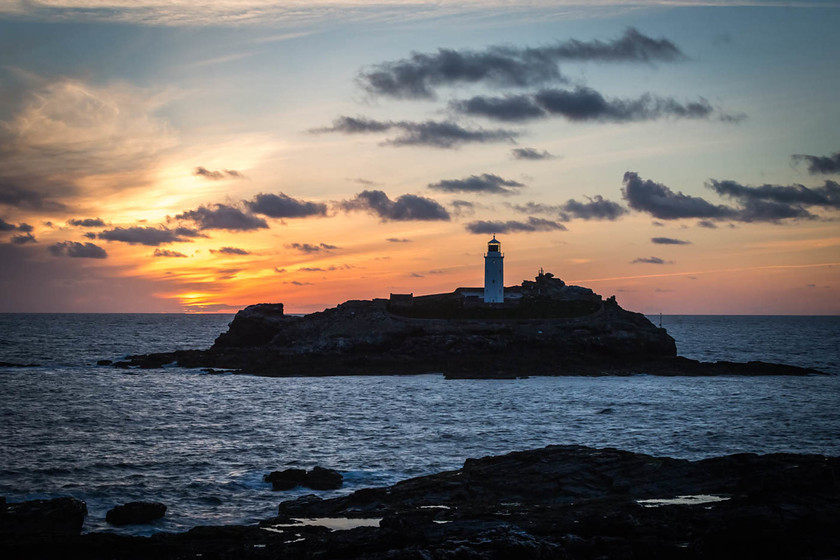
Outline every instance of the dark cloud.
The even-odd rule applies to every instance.
[[[287,282],[282,282],[285,284],[300,286],[313,285],[313,283],[311,282],[290,281],[289,281]]]
[[[234,231],[248,231],[260,229],[265,229],[269,227],[265,220],[251,214],[246,213],[235,207],[224,204],[214,204],[209,206],[201,206],[195,210],[191,210],[175,216],[176,219],[190,220],[194,222],[199,230],[207,230],[216,229]]]
[[[628,211],[618,203],[605,199],[600,194],[593,197],[586,197],[587,202],[581,202],[571,199],[561,205],[549,205],[541,203],[530,202],[515,205],[508,206],[520,213],[531,214],[557,215],[560,220],[565,221],[577,218],[587,220],[616,220]]]
[[[277,194],[257,194],[252,201],[245,201],[245,204],[251,212],[268,216],[274,218],[289,218],[313,216],[325,216],[327,212],[327,206],[323,203],[318,203],[300,200],[293,198],[281,192]]]
[[[37,243],[36,238],[32,234],[27,232],[27,233],[19,235],[12,236],[10,240],[12,244],[13,243],[19,245],[29,243]]]
[[[0,231],[13,231],[17,229],[17,227],[13,224],[7,222],[2,219],[0,219]]]
[[[156,257],[184,258],[189,257],[185,254],[177,251],[163,249],[155,249],[153,256]]]
[[[335,120],[332,127],[313,129],[314,133],[331,132],[341,132],[349,134],[376,132],[382,132],[392,130],[401,131],[397,136],[384,142],[385,145],[400,146],[427,146],[441,148],[451,148],[468,143],[485,143],[503,141],[512,141],[519,134],[514,131],[503,129],[467,129],[456,123],[449,121],[426,121],[422,122],[404,121],[378,121],[361,117],[350,117],[342,116]]]
[[[494,120],[519,122],[556,115],[572,121],[627,122],[651,120],[666,118],[706,119],[714,117],[729,122],[737,122],[740,118],[719,113],[704,99],[682,103],[673,98],[644,94],[634,99],[608,99],[596,90],[586,87],[578,87],[573,90],[561,89],[545,89],[534,94],[500,97],[477,96],[465,101],[457,101],[450,104],[453,109],[463,114],[486,117]]]
[[[612,221],[627,213],[626,209],[617,203],[603,198],[600,194],[593,197],[587,197],[588,202],[579,202],[573,199],[569,200],[560,206],[561,210],[571,215],[572,217],[587,220],[593,219],[600,220],[606,219]]]
[[[210,249],[210,253],[218,253],[228,255],[247,255],[252,253],[244,249],[233,247],[222,247],[218,250]]]
[[[455,111],[462,114],[482,116],[501,121],[516,122],[542,118],[546,116],[545,110],[535,104],[531,96],[523,95],[510,95],[501,97],[475,96],[466,100],[452,101],[449,106]]]
[[[174,231],[164,227],[155,227],[136,226],[126,228],[118,227],[98,233],[98,238],[103,240],[124,242],[134,245],[158,246],[164,244],[179,242],[185,242],[190,240],[180,236]]]
[[[554,231],[565,231],[567,228],[562,224],[549,220],[532,217],[529,217],[527,222],[517,221],[512,220],[508,221],[476,221],[466,224],[467,231],[474,234],[499,234],[521,232]]]
[[[324,272],[325,270],[324,268],[316,267],[302,267],[298,269],[298,271],[309,272]]]
[[[689,218],[732,219],[737,218],[737,210],[721,205],[714,205],[701,198],[689,196],[679,192],[675,193],[665,185],[648,180],[643,180],[636,172],[626,172],[623,179],[624,186],[622,192],[624,198],[632,209],[648,213],[657,218],[668,220],[672,219]]]
[[[107,254],[104,249],[92,243],[87,242],[83,243],[67,241],[56,243],[48,248],[49,252],[54,256],[58,257],[89,258],[102,259],[107,258]]]
[[[631,260],[631,264],[656,264],[660,265],[665,264],[674,264],[670,261],[666,261],[658,257],[652,256],[647,258],[638,258],[632,261]]]
[[[274,272],[277,273],[281,274],[286,272],[286,269],[284,268],[274,267]]]
[[[200,237],[203,238],[209,237],[207,235],[203,234],[196,229],[184,227],[178,227],[173,230],[177,236],[181,237],[196,238]]]
[[[816,156],[801,154],[796,154],[791,157],[795,163],[802,161],[807,162],[809,174],[819,174],[840,173],[840,152],[836,152],[828,156]]]
[[[86,218],[84,219],[69,219],[67,222],[68,225],[80,227],[105,227],[105,223],[102,219],[98,218]]]
[[[411,239],[403,238],[387,238],[386,241],[393,243],[408,243],[413,241]]]
[[[294,249],[304,253],[315,253],[325,251],[330,251],[340,249],[340,247],[324,243],[320,243],[317,245],[306,243],[300,243],[295,242],[285,246],[290,249]]]
[[[451,179],[429,184],[427,188],[444,192],[464,192],[508,195],[517,193],[516,188],[524,187],[524,185],[516,181],[504,179],[494,174],[485,174],[479,175],[475,175],[462,179]]]
[[[244,175],[235,170],[212,171],[200,166],[195,168],[193,175],[202,177],[211,180],[220,180],[226,178],[238,178],[236,179],[244,178]]]
[[[553,81],[565,81],[556,65],[561,61],[638,62],[673,61],[683,58],[681,51],[669,40],[649,38],[631,27],[623,36],[610,42],[574,40],[536,48],[521,48],[505,46],[493,46],[480,51],[466,50],[440,49],[434,54],[413,53],[409,58],[381,63],[359,75],[358,80],[361,86],[371,94],[406,99],[434,99],[436,87],[480,82],[499,87],[523,87]]]
[[[710,180],[708,186],[719,195],[729,197],[745,204],[751,201],[761,201],[786,205],[816,206],[834,209],[840,209],[840,185],[834,181],[826,180],[823,187],[809,188],[799,184],[784,186],[767,184],[756,187],[745,186],[730,180]]]
[[[697,227],[701,227],[709,229],[715,229],[718,227],[714,222],[707,220],[702,220],[697,223]]]
[[[4,205],[31,210],[54,211],[65,211],[69,208],[64,204],[43,195],[40,191],[53,191],[57,194],[67,193],[76,189],[63,185],[53,185],[39,178],[34,177],[22,179],[0,177],[0,205]],[[39,190],[20,186],[20,183],[33,184],[39,184]]]
[[[474,214],[475,210],[476,204],[472,202],[463,200],[454,200],[450,202],[450,204],[454,215],[459,217],[462,216],[470,216]]]
[[[516,148],[512,149],[512,158],[519,160],[544,160],[553,159],[557,157],[544,150],[541,152],[531,148]]]
[[[655,237],[651,238],[651,242],[655,244],[672,245],[685,245],[690,244],[692,242],[673,238],[663,237]]]
[[[353,199],[339,202],[339,207],[346,211],[355,211],[359,210],[366,211],[378,216],[383,221],[419,221],[450,220],[450,215],[438,202],[432,199],[416,195],[408,194],[402,195],[392,200],[381,190],[364,190]]]
[[[83,237],[90,239],[95,239],[97,238],[97,234],[93,232],[87,232],[83,234]]]

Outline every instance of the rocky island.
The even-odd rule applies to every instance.
[[[656,327],[642,314],[623,310],[613,297],[604,298],[587,288],[570,285],[542,270],[535,280],[504,288],[503,301],[489,303],[481,297],[481,288],[459,288],[450,293],[415,297],[411,294],[391,294],[388,299],[352,300],[327,310],[302,316],[285,315],[283,303],[251,305],[237,313],[227,332],[220,335],[211,348],[132,356],[113,365],[120,367],[158,368],[171,363],[182,367],[218,369],[267,376],[373,375],[441,373],[450,378],[511,378],[539,375],[804,375],[821,373],[815,370],[771,363],[700,362],[677,356],[676,342],[664,329]]]
[[[343,496],[327,498],[312,494],[279,503],[278,516],[250,526],[204,526],[179,534],[159,533],[147,538],[107,533],[79,534],[86,511],[85,503],[70,498],[12,504],[0,503],[0,551],[4,558],[74,558],[103,559],[272,558],[305,559],[323,558],[412,560],[429,559],[597,559],[679,558],[692,559],[746,558],[835,559],[840,548],[840,458],[817,455],[774,454],[766,455],[742,454],[692,461],[622,451],[574,446],[551,446],[541,449],[468,460],[457,470],[406,480],[389,487],[361,489]]]

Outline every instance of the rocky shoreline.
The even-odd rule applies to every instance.
[[[390,487],[362,489],[343,497],[324,500],[313,494],[279,504],[278,516],[254,526],[197,527],[185,533],[134,537],[105,533],[79,534],[85,503],[63,497],[53,510],[64,511],[65,519],[40,503],[36,507],[0,502],[0,553],[6,558],[86,557],[91,558],[254,558],[439,559],[462,558],[491,559],[516,558],[552,559],[639,558],[837,558],[840,546],[840,457],[785,454],[762,455],[742,454],[691,461],[621,451],[573,446],[551,446],[541,449],[467,460],[461,469],[402,481]]]
[[[448,378],[513,378],[540,375],[583,375],[588,376],[644,374],[657,375],[806,375],[823,373],[813,369],[761,362],[701,362],[677,356],[676,342],[664,329],[656,327],[643,315],[622,309],[613,297],[605,299],[586,288],[570,286],[549,274],[541,274],[533,280],[505,290],[514,297],[502,304],[486,304],[463,288],[447,294],[420,296],[391,294],[391,298],[346,302],[334,308],[300,317],[286,315],[282,304],[255,304],[238,312],[226,332],[218,337],[211,348],[130,356],[125,361],[99,363],[124,368],[156,369],[167,365],[270,376],[405,375],[440,372]]]

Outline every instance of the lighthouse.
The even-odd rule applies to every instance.
[[[496,240],[495,235],[488,243],[488,247],[487,252],[484,257],[485,263],[484,303],[504,303],[503,264],[504,255],[500,252],[500,242]]]

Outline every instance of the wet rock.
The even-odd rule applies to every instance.
[[[332,469],[323,468],[319,466],[315,466],[312,470],[307,473],[305,481],[303,485],[314,490],[329,490],[341,488],[343,481],[343,477],[339,472]]]
[[[15,503],[7,503],[0,511],[0,534],[23,534],[27,533],[44,534],[78,534],[81,530],[87,511],[86,502],[70,497],[64,497],[48,500],[37,500]]]
[[[291,468],[280,471],[274,471],[262,478],[266,482],[271,482],[273,490],[288,490],[304,485],[307,477],[307,472],[303,469]]]
[[[116,506],[107,512],[106,517],[106,521],[113,525],[120,526],[134,524],[146,524],[161,518],[164,516],[167,509],[166,505],[156,502],[130,502],[125,504]]]
[[[104,359],[97,361],[97,365],[101,366],[105,366],[110,365],[114,362],[112,360]]]
[[[343,483],[343,476],[337,471],[316,466],[312,470],[308,472],[302,469],[291,468],[280,471],[275,471],[263,477],[263,481],[272,483],[273,490],[288,490],[301,486],[315,490],[328,490],[337,489],[341,487]]]
[[[40,364],[30,363],[32,364],[21,364],[17,363],[7,362],[0,361],[0,367],[40,367]]]

